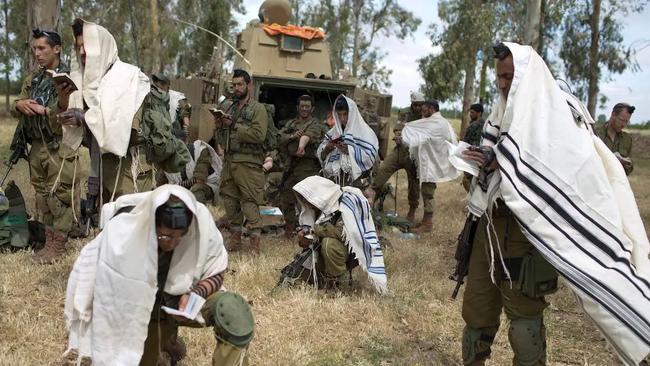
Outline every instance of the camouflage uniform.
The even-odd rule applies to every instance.
[[[62,134],[62,128],[56,120],[56,115],[61,112],[58,107],[58,99],[54,83],[42,67],[38,71],[28,76],[23,82],[20,95],[16,101],[27,99],[37,100],[49,109],[49,114],[45,116],[26,117],[17,112],[15,101],[12,109],[14,116],[21,118],[22,132],[27,141],[31,146],[29,157],[30,179],[36,194],[36,201],[37,217],[46,225],[61,233],[67,235],[71,228],[73,219],[71,204],[71,195],[75,160],[78,155],[66,146],[61,144]],[[66,66],[61,65],[54,71],[61,72],[70,72]]]
[[[215,320],[218,300],[226,292],[217,292],[207,297],[206,301],[201,310],[201,315],[205,320],[205,324],[201,324],[196,321],[187,320],[181,323],[160,309],[162,304],[177,309],[180,296],[173,296],[163,292],[164,286],[171,262],[173,252],[159,253],[158,277],[159,287],[148,328],[148,334],[144,346],[143,353],[139,366],[156,366],[160,364],[159,359],[161,352],[161,346],[168,345],[174,338],[177,333],[178,326],[185,326],[195,328],[214,327],[216,342],[211,365],[220,366],[240,365],[240,359],[244,357],[244,365],[248,364],[246,353],[247,344],[237,346],[224,340],[222,334]],[[251,332],[253,326],[252,317],[235,318],[240,322],[236,326]]]
[[[269,121],[266,108],[257,101],[250,99],[240,108],[238,103],[234,103],[228,112],[232,112],[233,125],[217,129],[215,141],[224,148],[224,164],[220,191],[223,198],[227,218],[232,224],[232,232],[241,232],[241,227],[246,219],[246,227],[251,234],[259,238],[262,227],[262,219],[258,207],[264,203],[264,190],[265,178],[262,166],[265,156],[263,143],[265,139]]]
[[[191,118],[192,107],[186,98],[180,100],[177,107],[176,112],[176,117],[174,121],[172,121],[172,130],[175,136],[182,140],[187,139],[186,132],[183,128],[183,121],[185,117]]]
[[[425,214],[433,214],[433,198],[436,187],[435,183],[424,182],[421,185],[417,176],[417,166],[411,158],[408,147],[404,144],[400,144],[391,151],[381,164],[378,172],[373,183],[373,189],[377,192],[379,192],[392,175],[399,170],[403,169],[407,172],[408,188],[409,216],[412,216],[419,205],[419,198],[421,194],[422,196]],[[415,114],[410,107],[400,112],[400,121],[409,122],[420,119],[422,117]],[[394,132],[396,136],[400,135],[406,123],[399,123],[394,128]]]
[[[195,196],[198,201],[204,204],[207,204],[214,201],[214,193],[211,187],[206,183],[208,177],[212,172],[212,158],[208,149],[204,148],[196,159],[196,163],[193,174],[194,183],[191,187],[190,190]]]
[[[546,351],[545,329],[543,323],[543,311],[548,305],[543,296],[529,297],[520,290],[518,281],[523,270],[522,263],[525,255],[540,254],[522,233],[514,216],[502,201],[495,207],[492,218],[496,237],[492,237],[491,243],[498,245],[512,279],[512,285],[505,275],[499,259],[495,257],[494,262],[496,284],[492,282],[490,274],[490,246],[487,234],[487,221],[484,216],[481,220],[477,229],[471,254],[462,307],[462,315],[466,324],[462,342],[463,361],[465,365],[488,358],[491,352],[491,347],[501,322],[500,317],[502,308],[510,322],[508,336],[514,353],[513,365],[545,365]]]
[[[321,168],[320,163],[316,156],[318,147],[323,138],[324,132],[322,125],[316,118],[312,118],[306,121],[302,121],[297,118],[290,121],[280,130],[278,152],[283,162],[285,163],[283,177],[285,179],[283,188],[279,195],[279,206],[284,215],[285,220],[291,231],[296,227],[298,220],[296,213],[297,201],[294,193],[292,187],[307,177],[318,174]],[[293,134],[298,130],[302,131],[304,136],[308,136],[310,140],[308,144],[305,148],[305,153],[303,157],[299,157],[295,155],[300,140],[293,138]]]
[[[613,153],[618,152],[622,157],[627,158],[631,158],[632,144],[632,139],[630,134],[624,131],[617,133],[613,141],[610,137],[607,132],[607,124],[602,124],[595,127],[595,133],[607,146]],[[625,172],[628,176],[633,170],[633,166],[631,163],[628,167],[624,166]]]
[[[463,138],[463,141],[471,145],[478,146],[480,145],[481,140],[485,121],[481,117],[479,120],[471,122],[467,129]],[[466,191],[469,191],[470,186],[473,176],[465,171],[462,184]]]

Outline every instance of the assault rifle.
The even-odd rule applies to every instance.
[[[305,269],[303,265],[307,260],[310,260],[315,253],[320,247],[320,241],[312,233],[305,236],[308,239],[310,234],[313,236],[311,245],[295,255],[293,260],[281,270],[281,275],[276,285],[273,290],[274,291],[278,288],[283,286],[288,280],[298,278]]]
[[[100,190],[100,184],[99,177],[90,176],[88,179],[88,191],[86,195],[86,199],[82,199],[80,203],[80,221],[83,227],[85,225],[85,234],[88,235],[91,227],[95,228],[99,226],[97,218],[98,209],[97,200],[99,198]]]
[[[13,167],[21,158],[28,159],[27,150],[27,141],[25,137],[25,125],[22,118],[17,127],[15,132],[10,146],[11,154],[9,160],[5,162],[7,169],[4,174],[0,183],[0,187],[4,185],[5,181]]]
[[[460,288],[464,282],[464,278],[468,275],[470,257],[472,250],[475,236],[479,221],[479,218],[471,214],[470,213],[465,222],[463,229],[458,238],[458,242],[455,254],[455,258],[457,262],[454,273],[449,278],[457,283],[453,291],[451,298],[456,299]]]

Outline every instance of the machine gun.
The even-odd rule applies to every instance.
[[[320,247],[320,243],[317,237],[312,234],[314,233],[310,233],[304,236],[305,238],[313,240],[311,244],[295,255],[293,260],[281,270],[281,275],[276,285],[273,290],[274,291],[278,288],[283,286],[288,280],[299,278],[302,273],[305,269],[303,265],[306,261],[310,259]],[[300,230],[304,230],[303,226]]]
[[[458,243],[455,254],[455,258],[457,262],[454,273],[449,278],[457,283],[453,291],[451,298],[456,299],[460,288],[464,282],[464,278],[467,276],[469,268],[469,263],[476,231],[479,223],[479,218],[471,214],[470,213],[465,222],[463,229],[458,238]]]

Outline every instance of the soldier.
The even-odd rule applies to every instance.
[[[633,170],[633,164],[631,159],[632,141],[630,134],[622,130],[628,125],[632,115],[636,108],[626,103],[617,103],[612,110],[610,117],[607,123],[597,126],[595,130],[597,135],[616,156],[622,165],[628,176]]]
[[[307,94],[298,98],[297,109],[298,116],[287,123],[280,131],[278,151],[285,164],[282,178],[280,182],[279,205],[283,213],[286,222],[285,235],[292,237],[295,231],[298,220],[296,213],[296,199],[292,189],[293,186],[307,177],[318,174],[320,170],[320,164],[316,152],[324,133],[320,121],[313,117],[314,105],[313,98]]]
[[[46,239],[45,247],[34,254],[33,259],[40,263],[51,263],[65,252],[65,248],[73,220],[71,204],[72,186],[75,162],[77,155],[73,150],[61,144],[62,138],[62,128],[56,121],[56,114],[68,108],[68,96],[75,86],[64,83],[56,85],[45,70],[52,70],[58,73],[67,73],[70,69],[60,61],[61,37],[55,31],[35,29],[32,33],[32,49],[39,65],[38,70],[27,76],[22,85],[21,92],[12,109],[13,115],[20,118],[11,149],[17,148],[16,143],[28,143],[32,145],[29,155],[30,181],[35,191],[37,216],[46,226]]]
[[[475,366],[484,365],[491,352],[491,346],[501,323],[500,316],[502,309],[510,321],[509,338],[514,354],[513,365],[544,365],[546,361],[546,344],[543,311],[548,305],[543,295],[524,294],[517,282],[523,275],[520,271],[524,262],[535,255],[537,271],[527,281],[533,281],[544,276],[544,269],[551,273],[550,277],[554,276],[557,287],[557,275],[522,232],[517,220],[502,198],[497,198],[493,204],[491,216],[491,228],[489,228],[487,214],[482,215],[477,227],[469,262],[469,269],[462,307],[462,315],[466,324],[463,332],[462,345],[463,364]],[[501,92],[502,103],[506,102],[515,72],[513,56],[505,45],[501,44],[494,49],[497,57],[496,70],[498,85]],[[468,150],[464,152],[466,158],[476,161],[487,174],[492,173],[487,179],[495,179],[493,172],[498,169],[497,160],[487,161],[484,153],[474,150]],[[498,254],[502,257],[503,269],[495,255],[490,257],[491,242],[499,246]],[[473,191],[482,191],[478,186],[478,180],[473,180]],[[496,142],[497,136],[490,135],[487,139]],[[546,288],[548,294],[557,288]],[[490,268],[496,268],[492,274]]]
[[[73,63],[72,76],[80,88],[80,92],[72,95],[71,108],[58,116],[68,136],[67,141],[76,149],[84,140],[90,149],[91,167],[88,196],[97,197],[100,193],[99,181],[103,186],[103,199],[106,203],[123,194],[151,190],[154,184],[153,166],[168,172],[178,172],[191,160],[186,145],[172,135],[168,109],[169,97],[164,90],[149,84],[149,80],[137,67],[120,61],[117,55],[117,46],[113,37],[106,29],[96,24],[76,19],[72,27],[75,40],[76,59]]]
[[[187,141],[191,115],[192,107],[184,94],[180,92],[170,89],[170,80],[164,73],[155,73],[151,75],[152,84],[169,94],[169,112],[172,123],[172,131],[176,137],[183,141]]]
[[[264,203],[264,190],[265,178],[262,165],[266,156],[264,144],[269,121],[266,108],[261,104],[253,99],[251,88],[252,80],[249,74],[244,70],[236,69],[233,74],[232,83],[236,103],[233,103],[223,116],[215,117],[216,130],[216,141],[224,150],[224,165],[221,188],[221,194],[223,198],[226,211],[226,219],[230,222],[232,235],[229,242],[229,250],[234,251],[240,250],[242,245],[242,227],[245,218],[246,228],[250,236],[250,246],[254,253],[258,254],[260,250],[260,238],[262,226],[262,219],[258,207]]]
[[[408,194],[409,210],[406,218],[415,226],[415,214],[419,205],[420,189],[420,184],[417,175],[417,167],[410,157],[408,146],[402,143],[401,132],[406,123],[422,118],[422,107],[424,103],[424,97],[421,93],[413,92],[411,95],[411,105],[407,110],[401,111],[399,117],[400,119],[393,129],[394,135],[395,147],[382,162],[372,185],[372,191],[370,191],[371,200],[381,191],[386,183],[394,173],[402,169],[406,170],[408,182]]]
[[[470,124],[467,128],[463,141],[471,145],[479,146],[482,134],[484,123],[482,116],[484,110],[482,104],[477,103],[470,106],[469,116],[470,118]],[[472,180],[472,175],[466,172],[465,171],[463,181],[463,186],[467,192],[468,191]]]

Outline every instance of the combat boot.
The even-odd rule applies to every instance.
[[[36,263],[41,264],[52,264],[64,254],[66,249],[67,238],[65,234],[59,231],[51,230],[49,241],[46,240],[45,246],[42,250],[35,254],[33,258]]]
[[[52,235],[53,231],[50,227],[46,226],[44,231],[45,233],[45,243],[40,249],[36,250],[33,256],[33,259],[40,258],[44,252],[44,251],[47,247],[47,245],[44,245],[52,241]]]
[[[226,247],[229,252],[233,252],[240,251],[242,248],[242,234],[241,230],[237,230],[239,231],[233,231],[226,245]]]
[[[296,233],[296,225],[292,223],[286,223],[284,227],[284,234],[285,238],[291,240],[295,237]]]
[[[163,348],[163,351],[167,353],[170,359],[171,364],[175,365],[184,358],[185,358],[187,353],[187,349],[186,345],[184,341],[180,336],[176,335],[176,337],[170,338]]]
[[[433,213],[424,213],[422,221],[417,225],[416,226],[416,230],[414,230],[414,232],[419,233],[431,233],[433,228],[432,217],[433,219]]]
[[[407,216],[407,220],[408,220],[412,227],[414,227],[416,223],[416,219],[415,218],[417,207],[412,207],[412,205],[409,209]]]
[[[231,229],[231,224],[229,219],[225,217],[223,217],[218,220],[215,223],[218,229],[222,231],[230,231]]]
[[[260,246],[261,236],[258,234],[251,234],[250,237],[250,248],[254,255],[259,255],[260,253]]]

